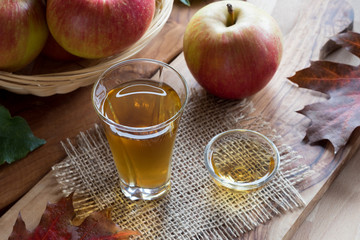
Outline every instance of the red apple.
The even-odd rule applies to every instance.
[[[47,39],[48,33],[45,16],[45,9],[41,1],[42,0],[0,0],[0,69],[7,71],[15,71],[22,68],[34,60],[40,53]]]
[[[118,53],[130,46],[140,39],[149,27],[154,15],[155,7],[155,0],[48,0],[46,13],[48,26],[51,33],[54,38],[64,49],[72,54],[80,57],[93,59],[107,57]]]
[[[281,59],[282,53],[282,35],[279,27],[276,21],[268,14],[254,5],[243,1],[219,1],[207,5],[198,11],[191,19],[186,29],[183,41],[183,46],[184,54],[187,65],[195,79],[210,93],[222,98],[239,99],[247,97],[254,94],[263,88],[270,81],[277,69]]]

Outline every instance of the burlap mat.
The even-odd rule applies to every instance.
[[[165,198],[154,201],[130,201],[123,196],[118,186],[118,175],[105,137],[102,128],[96,125],[93,129],[79,135],[76,144],[69,141],[63,144],[68,156],[64,161],[53,167],[57,181],[62,184],[65,195],[76,190],[75,208],[79,214],[87,214],[92,211],[111,207],[114,221],[124,228],[140,231],[143,239],[233,239],[269,220],[274,216],[304,205],[304,201],[294,187],[294,183],[301,180],[301,174],[306,171],[306,167],[286,167],[301,157],[289,147],[281,143],[281,138],[272,127],[260,117],[249,118],[249,113],[253,109],[250,101],[236,101],[220,100],[205,94],[192,96],[181,120],[173,154],[172,177],[172,186],[171,191]],[[257,131],[269,137],[278,147],[281,157],[281,163],[280,170],[274,179],[262,189],[246,194],[236,193],[217,187],[210,177],[206,170],[203,158],[204,148],[212,137],[219,133],[232,128],[245,128]]]

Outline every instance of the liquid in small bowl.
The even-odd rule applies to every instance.
[[[280,161],[279,153],[274,143],[265,136],[255,131],[243,129],[234,129],[216,135],[207,145],[205,151],[205,165],[215,183],[226,188],[237,191],[251,191],[262,187],[274,177],[279,167]]]

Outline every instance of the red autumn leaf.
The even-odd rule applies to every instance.
[[[346,32],[348,33],[340,34],[330,39],[333,41],[339,45],[340,45],[346,49],[351,52],[355,55],[360,58],[360,37],[358,33],[350,32]]]
[[[305,115],[311,119],[311,123],[305,134],[311,143],[315,143],[322,140],[328,140],[333,144],[335,153],[345,145],[353,131],[360,126],[360,66],[352,66],[333,62],[323,61],[316,61],[311,63],[310,67],[299,71],[293,76],[288,79],[304,88],[307,88],[322,92],[328,95],[329,99],[323,102],[308,105],[299,112]],[[337,35],[332,40],[360,58],[360,34],[352,32],[348,32]]]
[[[54,204],[48,204],[46,210],[45,210],[38,226],[32,231],[27,230],[20,214],[17,219],[13,228],[13,231],[8,240],[36,240],[40,239],[49,240],[104,240],[112,240],[129,239],[130,236],[135,235],[139,235],[137,231],[123,230],[110,219],[110,210],[106,210],[99,212],[94,212],[89,216],[78,226],[73,225],[72,221],[75,215],[72,203],[72,193],[70,196],[60,199],[58,203]]]

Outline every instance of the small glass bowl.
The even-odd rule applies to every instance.
[[[243,129],[234,129],[219,134],[212,138],[206,147],[205,152],[205,165],[215,183],[226,188],[237,191],[251,191],[263,186],[273,178],[279,167],[280,161],[280,156],[277,148],[274,143],[265,136],[255,131]]]

